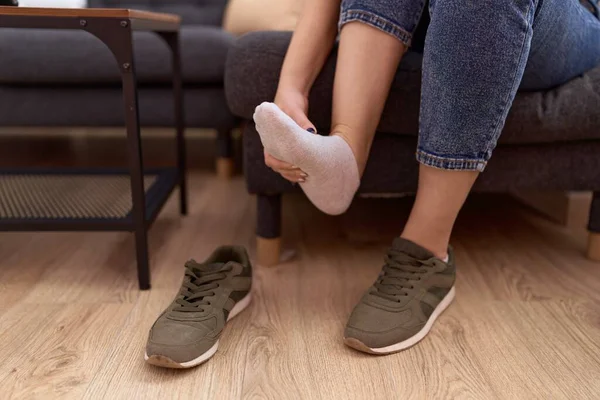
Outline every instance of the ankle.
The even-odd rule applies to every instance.
[[[333,128],[331,132],[330,136],[337,136],[341,138],[348,144],[351,149],[356,161],[358,170],[361,177],[363,173],[368,159],[369,147],[362,141],[356,139],[358,135],[349,127],[344,125],[337,124]]]
[[[430,237],[424,237],[420,235],[415,235],[405,231],[400,236],[401,238],[409,240],[426,249],[430,251],[436,257],[445,262],[447,262],[449,257],[448,250],[448,241],[442,240],[434,240]]]

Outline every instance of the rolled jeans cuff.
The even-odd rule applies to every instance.
[[[388,19],[385,18],[368,11],[362,10],[346,10],[341,13],[338,26],[338,31],[342,29],[343,25],[350,22],[361,22],[384,32],[396,38],[407,47],[410,46],[412,39],[412,34],[407,31],[397,24]]]
[[[424,165],[439,169],[461,171],[474,171],[483,172],[487,164],[487,160],[456,157],[451,157],[435,155],[419,149],[416,154],[416,158],[418,162]]]

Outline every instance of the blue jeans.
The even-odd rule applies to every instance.
[[[429,0],[429,26],[422,30],[418,24],[427,6],[426,0],[341,0],[340,29],[346,22],[359,21],[384,31],[410,47],[416,31],[426,32],[424,41],[420,124],[417,160],[426,165],[442,169],[483,171],[496,145],[517,90],[543,90],[562,84],[600,64],[600,20],[577,0]]]

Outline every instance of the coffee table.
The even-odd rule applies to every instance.
[[[175,15],[123,9],[68,9],[0,7],[0,27],[31,29],[61,29],[86,31],[104,43],[113,54],[121,71],[124,110],[128,152],[128,168],[123,170],[107,169],[13,169],[0,171],[0,231],[62,231],[121,230],[134,232],[135,236],[139,286],[141,290],[150,289],[150,277],[147,238],[147,232],[166,201],[176,187],[180,189],[179,206],[181,215],[187,214],[187,201],[182,80],[179,38],[180,17]],[[172,56],[176,135],[174,149],[177,155],[176,167],[145,170],[142,159],[136,77],[132,33],[141,30],[154,32],[163,38],[170,48]]]

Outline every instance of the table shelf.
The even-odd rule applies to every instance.
[[[133,231],[132,203],[129,171],[124,169],[0,169],[0,231],[69,231],[92,230],[118,230]],[[178,183],[177,168],[165,168],[144,171],[145,206],[146,225],[149,227]]]

